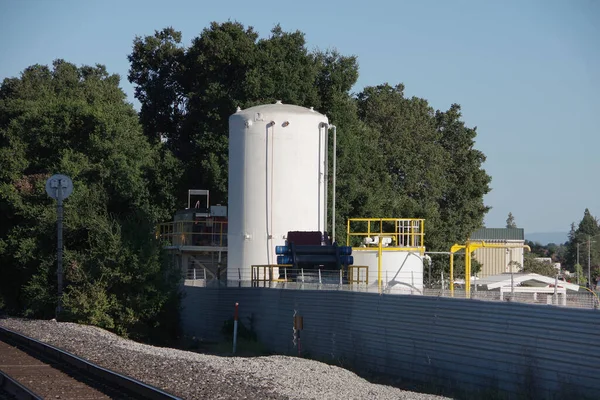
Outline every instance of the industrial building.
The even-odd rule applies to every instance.
[[[347,232],[336,237],[335,225],[336,173],[336,127],[329,124],[328,118],[313,109],[278,102],[244,109],[239,109],[229,118],[229,167],[228,206],[210,205],[209,189],[190,189],[187,209],[179,211],[171,222],[159,225],[157,233],[186,276],[186,284],[198,286],[223,282],[304,282],[317,274],[319,283],[323,281],[324,274],[340,283],[362,285],[421,293],[423,288],[424,220],[407,218],[358,218],[347,221]],[[332,140],[333,158],[330,163],[327,151]],[[333,198],[327,199],[330,188]],[[203,197],[196,201],[193,196]]]
[[[487,244],[502,244],[511,248],[480,248],[474,251],[474,257],[478,262],[482,264],[481,271],[476,275],[481,278],[511,272],[515,273],[520,271],[524,264],[524,248],[522,247],[525,243],[524,229],[520,228],[480,228],[474,232],[469,239],[471,241],[481,241]],[[520,247],[510,247],[511,246],[522,246]]]

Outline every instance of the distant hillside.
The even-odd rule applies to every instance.
[[[543,245],[546,245],[550,243],[561,244],[567,242],[568,238],[568,232],[544,232],[540,233],[526,233],[525,236],[526,240],[532,241],[534,242],[538,242]]]

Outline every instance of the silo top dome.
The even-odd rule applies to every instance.
[[[255,106],[242,110],[238,109],[234,115],[244,114],[253,116],[259,113],[263,115],[270,115],[274,114],[283,113],[289,115],[291,114],[296,115],[302,115],[321,116],[325,117],[324,115],[319,113],[311,108],[307,108],[295,105],[288,104],[284,104],[280,101],[278,101],[274,104],[268,104]]]

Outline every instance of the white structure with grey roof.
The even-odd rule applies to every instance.
[[[559,280],[557,282],[554,278],[532,273],[516,273],[514,274],[506,273],[486,277],[476,280],[476,284],[480,287],[485,287],[489,290],[500,290],[500,299],[503,300],[506,293],[532,293],[534,301],[538,300],[538,294],[546,294],[557,295],[561,304],[566,306],[566,298],[567,290],[577,292],[580,288],[578,285]],[[551,297],[548,295],[548,302],[551,303]]]

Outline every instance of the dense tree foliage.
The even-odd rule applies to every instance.
[[[523,267],[522,272],[527,273],[533,273],[542,275],[550,277],[555,277],[559,272],[554,266],[552,262],[545,261],[536,259],[535,255],[531,254],[526,254],[524,258],[524,263]]]
[[[186,168],[178,191],[181,200],[188,188],[209,188],[216,202],[225,202],[227,196],[228,118],[239,107],[244,108],[277,100],[304,106],[318,106],[320,97],[316,82],[320,72],[325,66],[325,62],[317,62],[317,57],[306,50],[303,33],[298,32],[286,33],[278,26],[274,28],[270,38],[261,40],[252,28],[246,28],[238,23],[229,22],[221,24],[214,23],[193,40],[189,49],[181,46],[181,33],[169,28],[143,38],[136,38],[129,58],[131,65],[129,80],[136,85],[136,96],[141,104],[140,118],[146,135],[156,142],[161,136],[167,139],[168,147]]]
[[[568,241],[563,244],[548,243],[546,246],[536,242],[526,241],[526,244],[531,247],[531,257],[538,257],[551,258],[553,262],[561,263],[561,268],[572,273],[569,279],[572,282],[578,282],[583,285],[588,283],[588,260],[591,261],[591,267],[590,276],[592,280],[592,285],[596,282],[600,273],[599,269],[600,263],[600,227],[598,219],[591,214],[589,209],[585,209],[583,217],[578,224],[572,223]],[[537,265],[533,267],[543,269],[548,267]]]
[[[483,217],[487,210],[482,201],[483,195],[489,191],[489,176],[480,168],[485,158],[482,153],[473,149],[475,130],[466,128],[460,120],[460,106],[454,105],[446,112],[435,112],[423,98],[404,98],[404,85],[367,87],[357,97],[360,119],[377,132],[379,137],[377,152],[383,159],[385,182],[385,190],[373,194],[383,198],[385,216],[418,217],[427,219],[427,233],[426,244],[430,249],[447,250],[450,244],[464,241],[473,230],[481,226]]]
[[[589,274],[592,279],[591,283],[595,283],[598,278],[598,268],[600,265],[600,227],[598,219],[592,215],[590,211],[586,207],[583,217],[577,226],[573,223],[570,230],[569,239],[566,244],[565,264],[569,271],[574,272],[581,271],[584,279],[580,279],[580,283],[587,283],[588,270],[590,266],[588,262],[591,261],[591,269]],[[579,260],[579,267],[576,266]]]
[[[598,223],[598,219],[591,215],[589,209],[585,209],[583,217],[576,228],[573,223],[569,235],[569,239],[566,245],[567,249],[566,256],[566,262],[572,269],[577,262],[578,243],[579,245],[579,262],[587,267],[588,253],[588,240],[590,240],[590,255],[592,266],[600,265],[600,247],[597,242],[600,238],[600,227]]]
[[[543,245],[540,243],[526,240],[525,244],[531,247],[531,254],[535,257],[551,258],[553,262],[560,262],[563,266],[565,263],[565,257],[567,249],[566,245],[562,244],[548,243],[547,245]]]
[[[56,203],[46,195],[45,180],[54,173],[65,173],[74,180],[74,193],[65,201],[64,224],[65,305],[70,319],[148,338],[165,333],[178,325],[167,320],[177,314],[177,276],[163,260],[159,245],[152,236],[155,222],[169,218],[174,206],[173,189],[169,183],[177,176],[178,161],[158,144],[150,144],[142,133],[137,114],[119,87],[119,77],[108,73],[102,65],[79,67],[58,59],[51,68],[39,65],[27,68],[20,78],[5,79],[0,88],[0,272],[0,290],[5,305],[10,311],[43,318],[53,317],[56,303]]]
[[[427,219],[426,244],[430,249],[448,250],[449,245],[466,239],[473,230],[481,226],[488,208],[483,204],[483,196],[489,192],[490,178],[481,167],[486,157],[474,147],[475,129],[466,127],[461,118],[460,107],[454,103],[448,111],[435,111],[424,99],[404,97],[404,85],[368,87],[354,97],[350,91],[358,76],[357,58],[342,56],[334,51],[310,52],[306,49],[304,35],[299,32],[285,32],[277,25],[268,38],[262,38],[251,28],[235,22],[214,23],[193,40],[190,48],[181,45],[181,34],[170,27],[134,41],[129,79],[136,87],[136,96],[142,104],[141,119],[145,134],[156,142],[161,135],[168,139],[168,147],[186,168],[179,189],[179,199],[182,204],[187,188],[208,188],[216,193],[216,201],[226,201],[228,118],[238,105],[243,108],[277,100],[303,106],[312,106],[329,117],[338,128],[338,165],[337,232],[344,232],[347,217],[422,217]]]

